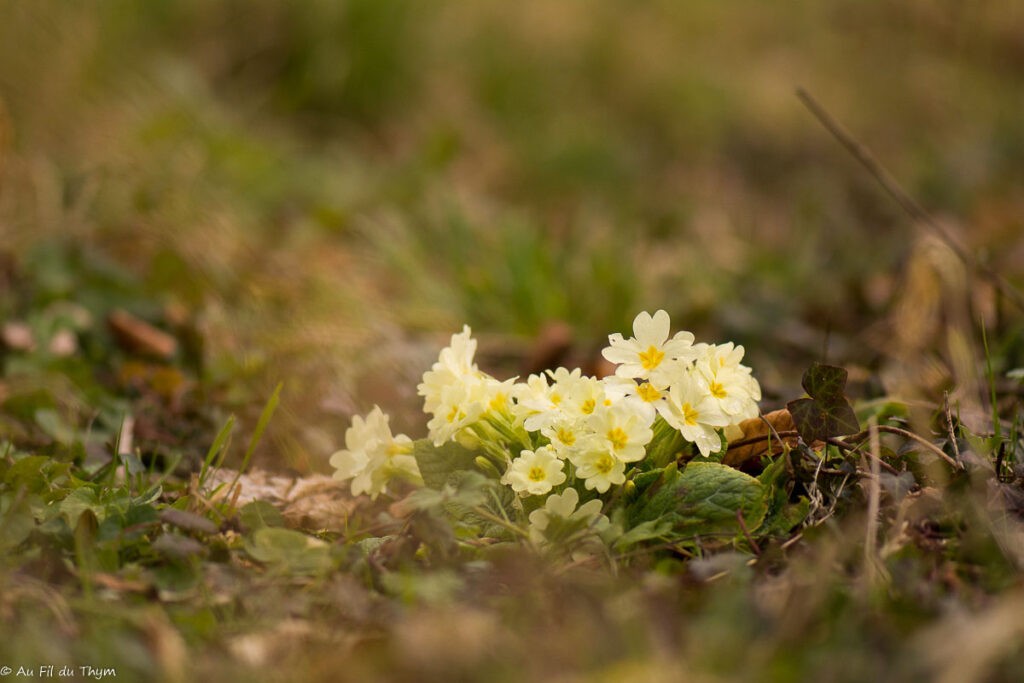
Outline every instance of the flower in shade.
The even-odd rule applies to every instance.
[[[757,380],[753,378],[751,369],[739,363],[744,353],[744,346],[735,346],[731,342],[721,345],[710,345],[706,347],[695,365],[695,369],[707,385],[709,392],[719,407],[734,423],[757,416],[758,412],[757,402],[761,399],[761,390]]]
[[[402,479],[418,484],[422,482],[416,461],[412,454],[412,441],[405,434],[392,435],[388,417],[375,405],[373,409],[365,418],[356,415],[345,435],[346,448],[338,451],[331,456],[330,463],[335,469],[334,478],[344,481],[351,479],[351,490],[353,495],[368,494],[374,498],[386,490],[388,483],[393,479]]]
[[[610,520],[601,513],[603,503],[596,498],[576,508],[579,502],[579,494],[574,488],[568,488],[561,493],[548,496],[543,507],[533,511],[529,517],[530,527],[529,532],[531,540],[538,545],[543,545],[550,541],[549,537],[555,530],[552,523],[556,520],[560,521],[562,534],[570,536],[589,531],[600,533],[610,526]]]
[[[730,418],[722,412],[715,399],[709,391],[706,382],[695,370],[677,378],[672,384],[667,401],[659,406],[659,412],[668,424],[677,429],[685,439],[697,445],[700,452],[704,457],[720,450],[722,445],[717,429],[725,427],[731,423]]]

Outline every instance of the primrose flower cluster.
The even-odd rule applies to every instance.
[[[742,365],[743,346],[697,343],[689,331],[670,335],[670,316],[661,309],[652,315],[642,311],[634,320],[632,338],[613,333],[602,355],[617,368],[612,376],[597,378],[563,368],[529,376],[523,381],[497,379],[480,370],[474,360],[477,345],[468,326],[452,337],[418,387],[428,416],[429,441],[438,449],[452,440],[483,455],[477,458],[478,468],[512,489],[521,499],[547,495],[547,501],[534,503],[531,521],[544,527],[551,514],[569,519],[581,497],[590,502],[626,481],[631,470],[645,459],[657,433],[675,432],[705,458],[723,449],[724,439],[741,421],[757,416],[761,390],[749,367]],[[398,477],[417,484],[419,476],[409,437],[392,435],[386,418],[376,406],[365,421],[357,417],[346,435],[346,447],[331,458],[338,479],[352,480],[352,493],[375,496],[387,490],[388,482]],[[597,516],[600,506],[587,510]]]

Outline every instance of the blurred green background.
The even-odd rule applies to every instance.
[[[910,221],[801,106],[793,91],[806,87],[983,261],[1019,283],[1024,269],[1024,6],[1005,2],[709,2],[375,0],[287,2],[24,2],[1,0],[0,13],[0,316],[35,330],[36,348],[4,353],[7,394],[48,383],[60,421],[42,429],[83,428],[112,384],[141,374],[159,415],[179,411],[153,434],[209,435],[218,415],[189,416],[193,403],[254,417],[277,381],[285,380],[284,403],[261,458],[303,470],[322,468],[351,417],[380,402],[411,435],[423,434],[414,384],[449,335],[468,322],[481,337],[482,363],[507,375],[529,371],[538,358],[589,365],[610,331],[625,331],[637,311],[663,308],[701,340],[743,342],[772,408],[799,394],[799,373],[813,359],[846,363],[866,394],[937,397],[950,388],[967,404],[976,392],[979,320],[989,328],[998,370],[1021,366],[1019,316]],[[113,347],[103,319],[123,307],[181,341],[165,384]],[[69,355],[43,347],[61,326],[73,328],[79,347]],[[14,416],[5,423],[7,433],[31,434]]]

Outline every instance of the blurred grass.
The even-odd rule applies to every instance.
[[[2,355],[3,435],[59,451],[84,430],[97,451],[119,431],[116,416],[133,410],[163,449],[204,451],[228,410],[252,426],[276,382],[286,380],[281,409],[257,458],[270,467],[322,470],[351,416],[379,402],[408,433],[423,432],[414,385],[446,337],[468,321],[492,353],[483,359],[514,375],[551,322],[566,322],[584,359],[641,310],[668,309],[676,325],[706,340],[743,342],[772,407],[800,394],[799,375],[810,360],[826,358],[851,368],[856,394],[918,400],[929,417],[948,390],[967,419],[986,409],[978,324],[986,325],[995,374],[1024,365],[1022,319],[907,219],[798,104],[795,87],[809,89],[987,264],[1024,286],[1024,8],[1008,3],[795,1],[784,4],[597,0],[584,3],[375,0],[287,2],[0,2],[0,318],[29,324],[40,341],[71,325],[81,347],[71,358],[37,351]],[[700,680],[856,680],[941,673],[940,638],[967,638],[959,611],[1014,634],[1020,623],[988,600],[1003,591],[1019,603],[1019,576],[990,539],[951,566],[934,566],[931,555],[898,557],[889,591],[859,590],[843,528],[829,529],[809,557],[768,583],[740,571],[725,587],[653,584],[625,589],[601,576],[524,588],[535,568],[498,568],[487,580],[536,591],[538,608],[496,605],[511,634],[472,608],[474,590],[439,616],[404,605],[418,627],[345,611],[344,600],[328,603],[326,622],[349,624],[344,648],[318,634],[273,631],[284,616],[308,619],[318,606],[247,605],[263,654],[278,636],[318,653],[295,666],[343,669],[363,650],[350,678],[415,678],[439,659],[419,658],[425,634],[449,617],[513,647],[496,657],[485,642],[430,675],[444,679],[499,660],[494,676],[512,678],[535,651],[538,677],[554,662],[570,661],[568,678],[651,679],[688,675]],[[69,648],[98,657],[125,643],[117,661],[137,662],[140,679],[159,651],[173,662],[178,630],[196,635],[231,616],[208,610],[171,612],[176,626],[133,612],[116,640],[97,626]],[[163,388],[138,383],[101,321],[119,306],[185,338]],[[51,624],[43,614],[10,650],[44,646]],[[205,651],[195,667],[225,676],[237,670],[216,651]],[[1021,672],[983,660],[976,676],[1013,681]],[[572,655],[552,651],[564,620],[581,645]],[[559,591],[578,591],[567,615],[544,605]],[[635,615],[633,604],[681,606],[678,612]],[[847,568],[847,576],[819,582],[816,567]],[[1012,422],[1019,410],[1011,391],[1002,413]],[[39,657],[71,656],[63,641]],[[902,660],[907,638],[925,654]]]

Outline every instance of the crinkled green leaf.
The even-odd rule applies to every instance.
[[[439,491],[448,481],[450,476],[457,471],[475,471],[474,461],[478,453],[468,449],[455,442],[449,442],[439,447],[435,446],[429,439],[421,439],[413,443],[413,453],[426,486]]]
[[[741,513],[746,530],[752,532],[760,526],[766,512],[765,489],[758,480],[733,468],[716,463],[693,462],[687,465],[675,483],[674,491],[681,492],[677,513],[681,516],[681,524],[677,524],[677,529],[688,528],[694,533],[709,533],[713,530],[722,531],[739,531],[739,522],[737,513]]]
[[[666,521],[671,522],[673,533],[683,536],[740,532],[739,515],[748,531],[755,531],[763,521],[767,508],[765,489],[757,479],[728,466],[709,462],[690,462],[682,472],[672,472],[672,466],[666,468],[662,477],[650,486],[634,507],[630,521],[634,528],[648,521]]]

